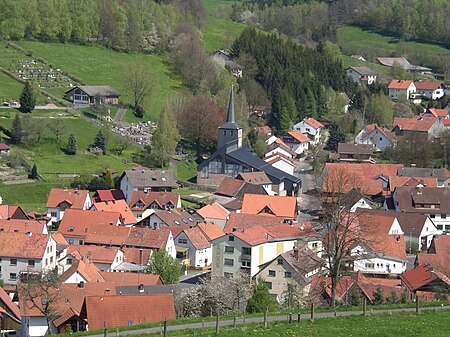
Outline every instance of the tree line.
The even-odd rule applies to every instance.
[[[97,41],[109,48],[125,51],[154,52],[166,50],[171,42],[173,31],[178,22],[182,20],[191,22],[199,27],[205,24],[206,16],[206,10],[201,0],[181,1],[127,0],[79,0],[75,1],[63,0],[0,0],[0,38],[7,39],[36,39],[40,41],[72,42],[84,44],[93,41]]]

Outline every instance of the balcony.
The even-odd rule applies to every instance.
[[[247,254],[241,254],[240,259],[240,261],[251,261],[251,255]]]

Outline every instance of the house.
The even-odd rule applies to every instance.
[[[450,118],[449,117],[449,111],[446,109],[428,108],[425,112],[421,114],[421,116],[426,117],[433,117],[437,118],[442,122],[446,119]]]
[[[437,230],[450,231],[450,191],[446,188],[420,187],[412,186],[402,186],[395,189],[393,196],[393,207],[396,212],[418,214],[422,214],[428,216],[436,226]],[[388,207],[385,203],[385,209]]]
[[[424,67],[411,64],[406,58],[402,57],[378,57],[377,60],[380,64],[389,67],[393,67],[394,65],[398,65],[400,66],[407,71],[410,72],[420,73],[425,74],[425,73],[430,74],[432,70],[432,69]]]
[[[30,218],[21,207],[20,205],[19,205],[0,204],[0,219],[4,219],[9,220],[7,219],[22,220],[27,220]]]
[[[281,254],[272,260],[260,266],[260,270],[253,278],[255,282],[259,277],[263,278],[271,294],[277,298],[279,302],[285,302],[288,288],[294,285],[306,296],[309,293],[312,277],[321,271],[325,262],[314,253],[306,244]]]
[[[232,74],[234,76],[238,78],[241,78],[243,75],[243,67],[236,62],[234,61],[228,61],[225,66],[225,68],[229,70]]]
[[[126,198],[127,203],[130,204],[133,191],[171,192],[173,188],[177,186],[175,177],[170,172],[153,170],[143,167],[139,167],[131,170],[126,170],[120,178],[120,187]]]
[[[262,186],[269,196],[273,194],[272,183],[272,182],[269,178],[265,172],[246,172],[240,174],[235,178],[238,180],[242,180],[246,182],[254,185],[258,185]]]
[[[346,70],[346,74],[352,78],[354,82],[358,84],[362,82],[366,84],[367,85],[369,85],[376,82],[377,77],[378,73],[374,71],[368,67],[364,66],[354,66],[356,67],[351,67]]]
[[[419,178],[423,178],[423,182],[426,186],[431,187],[446,187],[450,186],[450,175],[447,169],[426,168],[410,167],[403,167],[398,170],[397,176],[402,177],[413,177],[417,180],[421,180]],[[428,179],[436,179],[437,185],[435,186],[433,181]]]
[[[119,98],[120,94],[116,90],[109,86],[77,86],[65,92],[65,97],[67,99],[75,104],[94,104],[119,105]]]
[[[197,214],[202,218],[205,223],[209,222],[217,224],[220,228],[224,228],[225,225],[230,213],[226,208],[215,202],[203,207],[197,210]]]
[[[120,213],[116,212],[100,212],[89,210],[81,210],[69,209],[65,212],[65,216],[59,225],[58,232],[66,239],[69,244],[81,245],[85,243],[87,235],[92,231],[101,227],[105,227],[109,229],[111,227],[122,226],[123,222]]]
[[[294,161],[295,154],[293,151],[291,155],[284,155],[285,150],[279,144],[273,143],[269,148],[264,157],[264,161],[276,168],[288,174],[293,175],[295,170],[295,166]],[[273,190],[271,194],[275,193]]]
[[[281,155],[286,157],[292,160],[296,158],[296,153],[290,149],[290,147],[281,139],[275,136],[271,136],[265,141],[268,145],[267,151],[264,153],[264,157],[267,158],[271,157],[275,155]]]
[[[306,242],[313,247],[317,247],[321,241],[310,224],[282,224],[252,227],[241,231],[235,231],[220,237],[213,240],[212,275],[230,277],[240,272],[247,272],[251,278],[259,271],[259,266],[273,260],[279,255],[293,249],[299,240]]]
[[[247,229],[254,227],[259,227],[271,225],[276,225],[285,223],[289,222],[283,217],[267,216],[259,214],[259,215],[239,213],[231,213],[227,222],[223,229],[225,233],[229,233],[239,231],[244,231]]]
[[[263,125],[265,126],[259,126],[254,128],[254,131],[257,133],[262,133],[262,134],[267,136],[268,137],[272,136],[273,133],[271,128],[267,125]]]
[[[225,67],[226,63],[232,60],[232,56],[231,56],[230,52],[223,50],[217,50],[219,51],[215,51],[212,55],[212,58],[214,62],[222,67]]]
[[[94,263],[97,268],[102,271],[109,271],[113,270],[120,264],[124,261],[124,252],[120,248],[114,247],[97,246],[89,245],[71,245],[67,250],[66,256],[62,259],[58,261],[58,264],[62,266],[63,269],[68,269],[71,265],[74,259],[80,259],[85,258]]]
[[[394,132],[397,137],[409,135],[410,136],[423,137],[430,140],[439,137],[441,132],[444,130],[442,123],[440,123],[438,118],[433,117],[429,117],[415,116],[417,117],[405,118],[399,118],[395,117],[394,120],[392,132]]]
[[[55,224],[57,224],[61,221],[64,216],[65,210],[69,208],[71,209],[88,210],[92,205],[92,200],[90,196],[89,191],[85,190],[69,189],[60,189],[52,188],[49,195],[46,206],[47,210],[47,216],[51,217],[51,221]]]
[[[124,226],[131,226],[137,222],[135,217],[125,200],[121,199],[122,200],[117,200],[98,202],[93,203],[90,209],[95,211],[102,212],[107,212],[120,213],[122,218]]]
[[[426,252],[418,253],[416,257],[415,266],[417,266],[421,264],[425,264],[435,268],[443,272],[447,275],[450,275],[450,267],[448,263],[450,259],[450,235],[440,235],[433,238],[431,244]]]
[[[388,179],[387,189],[389,194],[393,193],[397,187],[404,186],[410,186],[433,187],[437,187],[437,178],[430,178],[426,177],[422,178],[405,176],[389,176]]]
[[[360,144],[342,143],[338,143],[338,157],[339,161],[356,162],[365,162],[376,163],[372,157],[373,153],[373,149],[372,145],[368,144]]]
[[[310,139],[299,131],[297,130],[292,130],[294,131],[289,131],[286,135],[282,137],[282,140],[288,145],[290,149],[296,153],[298,155],[305,153],[308,150]]]
[[[79,255],[76,257],[70,257],[74,255],[71,255],[61,261],[59,267],[64,268],[67,266],[69,267],[62,274],[59,279],[62,283],[67,284],[81,284],[103,282],[105,281],[100,273],[100,269],[91,261],[87,257],[83,257]],[[65,262],[66,266],[63,265]]]
[[[6,220],[0,219],[0,232],[18,232],[26,234],[27,233],[32,234],[30,233],[39,234],[48,234],[48,230],[46,224],[35,220],[16,220],[12,219],[10,220]]]
[[[138,225],[152,228],[153,229],[160,229],[166,227],[188,227],[193,226],[197,224],[197,220],[193,215],[186,211],[182,208],[178,209],[166,210],[160,210],[156,211],[148,217],[139,222]]]
[[[6,335],[12,334],[17,335],[21,328],[21,317],[20,310],[16,303],[14,303],[12,299],[8,293],[4,289],[0,287],[0,309],[1,329],[3,334]]]
[[[122,191],[117,189],[113,189],[111,190],[98,190],[94,193],[93,198],[96,202],[101,202],[126,199]]]
[[[424,97],[429,99],[434,100],[438,99],[444,96],[445,85],[441,82],[420,81],[416,81],[415,83],[416,89],[416,93]]]
[[[411,301],[419,297],[421,301],[431,301],[437,299],[444,299],[448,300],[450,291],[450,279],[448,276],[432,267],[422,263],[415,268],[406,272],[400,276],[402,283],[406,288],[408,297]]]
[[[0,156],[9,155],[10,153],[11,147],[8,145],[4,143],[0,143]]]
[[[188,266],[197,267],[202,268],[207,267],[211,264],[212,256],[212,247],[211,243],[201,230],[197,227],[193,227],[184,229],[174,238],[177,248],[183,248],[187,249],[187,260],[184,264]]]
[[[140,294],[138,295],[120,295],[98,296],[87,296],[81,310],[80,317],[87,322],[87,330],[93,330],[106,328],[116,328],[124,326],[131,326],[143,323],[160,322],[166,320],[174,320],[176,317],[173,294]],[[121,311],[116,309],[121,307]]]
[[[297,197],[279,196],[256,195],[254,194],[245,194],[244,196],[241,213],[246,214],[261,215],[268,216],[281,217],[287,220],[295,220],[298,214]]]
[[[242,146],[242,129],[235,123],[234,102],[234,92],[231,88],[229,107],[228,108],[227,121],[219,127],[217,150],[197,167],[197,183],[203,185],[211,185],[218,186],[225,177],[235,178],[239,174],[244,172],[261,171],[265,172],[273,184],[275,190],[281,195],[296,195],[301,187],[301,180],[274,167],[258,157],[252,152]]]
[[[141,284],[145,286],[163,285],[164,284],[160,276],[161,275],[142,273],[136,273],[124,272],[120,273],[114,272],[100,272],[101,277],[106,281],[104,282],[109,282],[114,283],[115,287],[122,286],[137,286]]]
[[[324,125],[317,121],[313,118],[305,118],[305,119],[298,123],[294,125],[294,129],[299,131],[310,139],[311,145],[315,145],[319,143],[322,132],[323,128],[324,130]]]
[[[355,144],[368,144],[372,145],[375,151],[383,151],[394,143],[394,138],[395,134],[385,127],[377,124],[369,124],[362,129],[355,138]]]
[[[413,81],[411,80],[392,80],[388,86],[389,93],[389,97],[394,100],[398,100],[402,97],[408,99],[410,99],[412,94],[416,93],[416,88]]]
[[[242,201],[245,194],[255,194],[266,195],[268,194],[266,190],[262,185],[250,183],[240,179],[234,178],[236,179],[230,178],[225,178],[216,189],[215,195],[238,199],[238,200]]]
[[[138,221],[139,221],[147,217],[157,210],[168,210],[176,208],[181,208],[181,201],[179,193],[171,192],[152,192],[136,191],[132,193],[130,205],[132,211]]]
[[[155,250],[159,250],[163,249],[167,251],[168,255],[174,258],[176,257],[176,249],[172,232],[169,228],[163,228],[156,230],[146,227],[132,227],[129,234],[124,243],[124,247],[129,248],[148,249]]]
[[[25,233],[11,232],[0,232],[0,276],[4,284],[17,284],[21,277],[25,276],[29,273],[45,271],[54,269],[56,265],[56,243],[50,235],[46,234]]]

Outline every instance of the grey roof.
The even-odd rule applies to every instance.
[[[122,262],[122,263],[115,267],[114,270],[121,271],[135,272],[142,271],[145,269],[144,266],[138,265],[132,263],[126,262]]]
[[[176,186],[176,180],[174,176],[170,172],[153,170],[143,167],[139,167],[131,170],[126,170],[122,176],[121,180],[125,174],[128,179],[130,184],[135,187],[171,187]]]
[[[377,59],[382,65],[390,67],[393,67],[396,63],[403,67],[405,70],[420,71],[430,71],[433,69],[429,68],[420,66],[412,65],[406,58],[400,57],[378,57]]]
[[[361,144],[343,143],[339,143],[338,146],[338,153],[341,154],[371,155],[373,154],[373,148],[371,144]]]
[[[269,178],[273,181],[274,179],[278,183],[284,180],[290,181],[292,183],[296,183],[300,188],[301,179],[278,169],[256,156],[257,155],[245,148],[239,148],[227,154],[229,156],[234,159],[254,168],[258,170],[266,173]]]
[[[446,169],[425,168],[409,167],[403,167],[398,170],[398,176],[416,177],[425,178],[435,178],[438,180],[446,180],[447,176]]]
[[[95,96],[97,95],[105,97],[110,97],[112,96],[117,97],[121,95],[114,89],[110,86],[78,86],[80,89],[90,96]]]
[[[139,285],[131,286],[116,286],[116,294],[128,295],[132,295],[132,294],[136,295],[140,294],[144,295],[149,294],[173,294],[178,291],[195,286],[192,284],[180,283],[176,285],[151,285],[153,286],[144,285],[142,288],[142,292],[139,288]]]
[[[237,125],[235,121],[234,102],[234,91],[232,86],[230,93],[230,96],[228,108],[227,118],[226,122],[219,127],[219,129],[240,129],[239,125]]]
[[[368,67],[364,66],[354,66],[356,67],[351,67],[348,69],[352,69],[361,75],[368,75],[372,76],[377,75],[377,72],[376,72]]]

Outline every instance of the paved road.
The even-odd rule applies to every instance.
[[[115,116],[113,120],[114,123],[118,123],[122,120],[123,116],[126,111],[127,107],[125,106],[120,106],[118,111]]]
[[[201,323],[194,323],[174,325],[167,325],[167,331],[173,331],[189,329],[214,328],[216,323],[212,321]],[[145,333],[152,333],[154,334],[162,332],[162,327],[159,327],[135,330],[118,332],[120,336],[133,335]],[[395,313],[404,312],[414,312],[416,308],[406,308],[402,309],[393,309],[389,310],[385,309],[381,310],[368,310],[367,313],[370,314]],[[239,325],[247,323],[263,323],[263,317],[252,317],[244,319],[240,318],[235,323]],[[283,321],[287,321],[287,315],[275,315],[273,316],[268,316],[267,320],[268,322]],[[339,317],[361,315],[362,311],[348,311],[346,312],[337,312],[335,315]],[[316,313],[314,316],[315,319],[326,318],[330,318],[335,316],[333,312],[328,312],[324,313]],[[433,310],[450,310],[450,306],[445,306],[443,307],[433,307],[421,308],[420,311]],[[233,320],[221,320],[219,326],[229,326],[234,324]],[[301,320],[310,319],[310,314],[301,314]],[[297,314],[293,314],[292,318],[294,322],[297,320]],[[93,335],[90,337],[105,337],[102,333],[101,335]],[[109,334],[116,336],[115,332]]]

